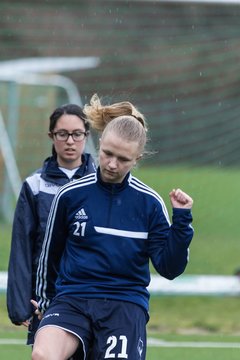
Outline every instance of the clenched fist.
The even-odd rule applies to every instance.
[[[171,203],[173,208],[180,208],[187,209],[191,209],[193,204],[193,199],[187,194],[180,189],[173,189],[169,194]]]

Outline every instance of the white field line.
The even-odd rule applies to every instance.
[[[9,339],[5,338],[7,339],[0,339],[0,345],[24,345],[26,344],[26,340],[22,339]]]
[[[167,341],[159,339],[149,338],[148,339],[148,347],[170,347],[197,348],[240,348],[240,343],[230,342],[196,342],[198,341],[192,342],[185,342]]]
[[[187,348],[240,348],[240,343],[231,342],[195,342],[185,342],[167,341],[159,339],[152,338],[148,338],[148,347],[167,347],[172,348],[170,347],[178,348],[176,347]],[[23,339],[0,339],[0,345],[25,345],[26,343],[27,342]]]
[[[148,289],[151,294],[156,295],[199,295],[203,296],[208,295],[214,296],[218,295],[239,296],[240,294],[240,279],[238,276],[224,275],[183,275],[173,280],[168,280],[158,275],[152,274],[151,277],[151,281]],[[0,292],[6,292],[7,284],[7,272],[0,272]]]

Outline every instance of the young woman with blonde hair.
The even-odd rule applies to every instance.
[[[132,175],[130,171],[144,154],[147,137],[147,126],[143,115],[129,102],[122,102],[109,105],[102,105],[100,99],[95,95],[84,109],[93,127],[102,132],[99,149],[99,166],[96,172],[60,189],[52,205],[38,269],[37,282],[37,293],[39,297],[36,313],[42,318],[33,349],[32,359],[61,360],[69,358],[79,347],[82,352],[82,359],[86,359],[91,348],[91,359],[119,359],[144,360],[146,355],[146,327],[149,317],[149,294],[147,288],[150,281],[149,259],[160,275],[170,280],[183,273],[188,261],[188,249],[193,236],[191,208],[193,203],[192,198],[180,189],[172,190],[169,195],[173,210],[173,223],[170,222],[166,207],[162,199],[155,191]],[[56,286],[56,296],[52,299],[54,286]]]

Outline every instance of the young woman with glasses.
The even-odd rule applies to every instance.
[[[12,230],[12,237],[10,257],[9,261],[7,295],[7,305],[9,317],[13,324],[18,325],[24,325],[28,327],[28,337],[27,344],[33,344],[35,332],[38,326],[39,321],[34,314],[34,308],[29,300],[36,298],[35,293],[36,273],[45,232],[49,212],[52,201],[59,187],[71,181],[79,179],[85,175],[95,172],[96,168],[92,156],[84,151],[89,132],[90,124],[81,107],[74,104],[67,104],[57,108],[50,116],[49,130],[48,134],[52,142],[52,155],[45,160],[42,167],[26,178],[23,183],[16,207],[15,212]]]

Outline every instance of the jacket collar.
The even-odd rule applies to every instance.
[[[97,179],[100,186],[106,190],[112,193],[117,193],[121,191],[128,186],[129,183],[130,173],[131,172],[127,173],[127,174],[121,183],[107,183],[102,180],[100,172],[100,168],[98,166],[97,173]]]
[[[56,156],[52,156],[47,158],[44,162],[41,175],[44,180],[56,183],[60,185],[62,185],[69,181],[67,175],[60,170],[57,161]],[[85,152],[82,156],[82,163],[80,167],[78,168],[73,177],[73,179],[78,179],[88,174],[95,172],[96,170],[95,164],[93,159],[91,155]]]

